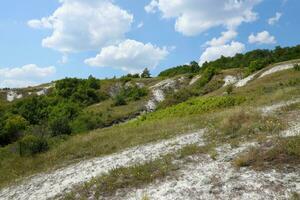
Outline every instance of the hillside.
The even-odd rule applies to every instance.
[[[300,192],[299,176],[300,154],[300,93],[299,46],[292,48],[276,49],[272,51],[256,51],[231,58],[223,58],[204,65],[202,69],[194,61],[189,65],[179,66],[165,71],[158,77],[146,78],[130,75],[119,78],[100,80],[91,76],[87,79],[68,78],[51,83],[31,88],[0,90],[0,125],[0,199],[157,199],[209,199],[278,199],[299,198]],[[8,96],[15,96],[12,100],[8,102]]]

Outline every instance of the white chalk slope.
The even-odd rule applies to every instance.
[[[19,185],[6,188],[0,191],[0,199],[38,200],[44,200],[55,197],[57,195],[67,191],[76,185],[90,180],[94,177],[98,176],[115,168],[124,166],[128,166],[139,163],[139,164],[157,158],[162,155],[170,153],[182,148],[185,145],[198,143],[203,145],[202,136],[205,130],[201,130],[195,133],[179,136],[173,139],[161,141],[158,143],[149,144],[129,149],[122,152],[103,157],[83,161],[77,164],[66,167],[67,168],[60,169],[50,173],[42,174],[37,175],[23,182]]]

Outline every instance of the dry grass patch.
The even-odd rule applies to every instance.
[[[237,145],[242,142],[252,140],[264,140],[265,137],[269,135],[277,135],[280,131],[284,129],[285,125],[277,118],[272,116],[262,116],[261,113],[252,110],[246,107],[237,107],[237,108],[226,110],[217,114],[215,114],[211,120],[211,126],[209,134],[206,134],[208,141],[212,141],[224,143],[230,143],[234,145]]]
[[[270,168],[281,168],[288,165],[295,166],[300,165],[300,136],[290,138],[280,139],[274,142],[275,144],[270,143],[268,144],[264,144],[258,148],[251,148],[248,152],[237,157],[232,163],[237,167],[251,167],[256,170],[262,170]]]

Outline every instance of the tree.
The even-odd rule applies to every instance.
[[[72,131],[70,126],[69,124],[70,120],[65,117],[58,117],[56,118],[51,120],[50,123],[50,128],[52,135],[53,136],[66,135],[70,135]]]
[[[0,145],[6,145],[15,141],[19,138],[22,132],[23,131],[27,128],[28,124],[28,123],[22,116],[16,115],[12,115],[5,120],[4,125],[1,132],[0,133]]]
[[[100,84],[99,80],[98,80],[91,75],[88,77],[86,84],[87,82],[87,87],[97,90],[100,89]]]
[[[151,77],[150,70],[149,72],[148,68],[145,68],[141,75],[141,78],[150,78]]]

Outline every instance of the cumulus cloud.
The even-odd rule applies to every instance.
[[[88,50],[94,50],[99,49],[104,46],[113,44],[123,39],[124,39],[124,34],[130,30],[133,19],[133,15],[122,9],[109,0],[60,0],[61,5],[51,16],[40,19],[29,20],[28,25],[33,28],[47,28],[53,30],[52,35],[43,39],[42,44],[45,47],[51,48],[66,53]]]
[[[277,12],[274,17],[268,19],[268,23],[269,25],[273,25],[277,23],[280,19],[282,17],[282,13]]]
[[[233,29],[239,25],[244,22],[251,22],[257,19],[257,14],[253,10],[254,6],[261,2],[261,0],[222,0],[224,1],[216,0],[176,0],[171,2],[168,0],[152,0],[145,8],[146,12],[153,13],[158,11],[162,11],[163,18],[176,18],[175,30],[187,36],[193,36],[217,26],[223,26],[229,29]]]
[[[205,62],[213,61],[221,57],[221,56],[230,57],[234,56],[235,54],[243,52],[245,49],[245,45],[239,42],[233,41],[233,39],[239,34],[234,30],[229,30],[225,32],[222,32],[220,37],[218,38],[214,38],[206,43],[205,45],[208,46],[201,55],[199,63],[201,65]]]
[[[133,40],[128,40],[124,41],[117,45],[113,45],[102,48],[100,52],[96,57],[87,59],[86,58],[85,63],[91,66],[104,67],[110,66],[127,72],[134,73],[139,72],[145,68],[145,67],[152,68],[156,67],[160,61],[164,59],[169,53],[166,48],[160,48],[155,46],[150,43],[144,44],[140,42]]]
[[[263,31],[259,33],[258,32],[255,36],[253,33],[249,36],[248,41],[249,43],[254,44],[254,43],[261,44],[275,44],[276,42],[276,40],[274,36],[270,35],[271,34],[267,31]]]
[[[222,34],[222,36],[218,38],[214,38],[210,41],[207,42],[206,45],[213,46],[218,46],[223,45],[235,38],[238,34],[235,30],[229,30],[225,32],[220,33]]]
[[[230,57],[231,57],[237,54],[238,53],[242,53],[245,49],[245,45],[239,42],[232,41],[230,44],[224,44],[215,46],[211,46],[206,49],[202,54],[200,58],[199,64],[201,65],[206,62],[213,61],[221,57],[221,56]]]
[[[43,78],[48,78],[56,73],[56,69],[54,66],[44,67],[40,67],[34,64],[29,64],[21,67],[9,68],[0,68],[0,87],[24,87],[36,85],[41,82]]]

